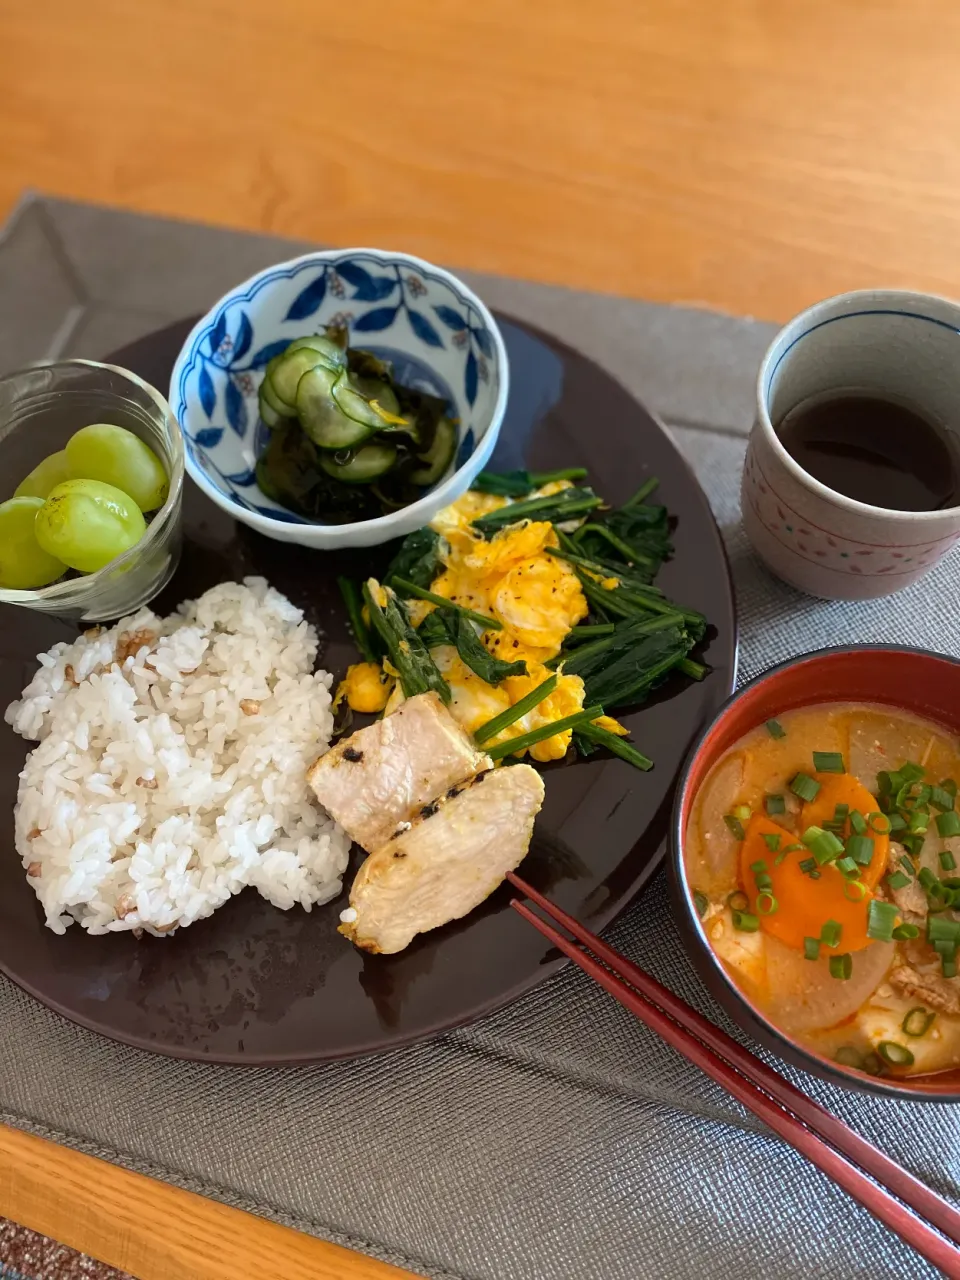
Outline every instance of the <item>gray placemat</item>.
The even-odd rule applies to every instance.
[[[61,1019],[5,981],[0,981],[0,1119],[433,1277],[479,1280],[636,1280],[647,1277],[921,1277],[935,1274],[917,1256],[576,971],[567,970],[500,1014],[424,1045],[376,1059],[295,1070],[242,1070],[175,1062],[112,1044]],[[492,305],[543,327],[587,351],[665,418],[712,499],[732,560],[742,627],[741,679],[795,652],[847,641],[905,641],[960,655],[960,618],[932,601],[954,598],[959,557],[952,554],[922,586],[876,604],[830,605],[808,600],[773,580],[755,563],[738,526],[738,486],[756,367],[773,327],[755,322],[464,273]],[[289,243],[38,198],[21,204],[0,245],[0,369],[47,355],[99,355],[166,322],[199,311],[241,277],[300,248]],[[960,1197],[957,1109],[899,1104],[844,1093],[790,1071],[802,1086],[944,1194]],[[610,941],[716,1020],[725,1022],[691,970],[672,921],[661,876],[609,934]]]

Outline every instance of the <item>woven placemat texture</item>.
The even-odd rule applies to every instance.
[[[113,1044],[60,1019],[7,982],[0,982],[0,1109],[8,1122],[437,1278],[461,1280],[642,1280],[646,1277],[920,1278],[934,1275],[911,1251],[578,973],[568,969],[501,1013],[424,1045],[375,1059],[295,1070],[238,1070],[171,1061]],[[844,606],[811,601],[772,579],[755,561],[738,526],[738,489],[756,367],[774,329],[753,322],[468,274],[490,304],[554,332],[591,354],[664,417],[711,497],[731,557],[741,621],[741,679],[797,652],[852,641],[895,641],[960,654],[960,616],[942,603],[955,598],[959,557],[952,554],[925,583],[886,601]],[[245,274],[298,248],[287,243],[45,200],[23,204],[0,251],[0,364],[51,353],[99,355],[163,323],[196,311]],[[900,1104],[849,1094],[788,1070],[803,1087],[948,1197],[960,1195],[960,1122],[956,1108]],[[660,876],[608,934],[612,943],[729,1029],[690,968],[672,919]],[[30,337],[17,322],[17,288],[33,282]]]

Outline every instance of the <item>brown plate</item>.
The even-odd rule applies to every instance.
[[[76,1022],[131,1045],[185,1058],[248,1064],[302,1063],[366,1054],[417,1040],[470,1021],[522,994],[563,963],[510,908],[506,886],[466,919],[420,938],[398,956],[374,957],[356,951],[335,932],[343,899],[312,911],[281,912],[250,890],[226,903],[214,916],[166,939],[117,934],[94,938],[72,927],[61,937],[46,929],[14,848],[12,816],[0,841],[0,970],[50,1007]],[[614,758],[564,762],[546,768],[546,799],[523,875],[596,931],[602,928],[631,900],[662,859],[678,769],[690,744],[732,690],[736,649],[734,599],[722,542],[707,501],[692,472],[660,425],[615,380],[582,355],[528,326],[499,317],[511,360],[511,397],[492,468],[588,466],[597,492],[619,504],[651,474],[661,478],[660,495],[677,518],[674,555],[658,582],[680,601],[704,612],[713,624],[703,653],[712,670],[702,684],[676,678],[644,708],[625,718],[639,747],[657,761],[647,775]],[[325,634],[320,661],[337,675],[354,657],[334,577],[378,572],[388,552],[320,553],[271,541],[229,518],[188,482],[184,502],[185,548],[179,571],[154,606],[161,614],[219,582],[259,573],[290,597]],[[18,695],[36,668],[35,655],[71,633],[70,626],[6,605],[0,629],[0,710]],[[163,389],[191,320],[159,332],[109,357]],[[0,812],[11,814],[27,745],[4,724],[0,730]]]

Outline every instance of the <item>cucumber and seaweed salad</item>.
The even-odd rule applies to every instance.
[[[686,678],[700,681],[708,670],[694,655],[709,626],[703,614],[669,598],[654,580],[672,551],[667,508],[651,500],[658,482],[651,478],[621,507],[610,509],[585,481],[585,468],[548,472],[479,473],[471,488],[508,499],[508,504],[472,520],[472,535],[486,541],[526,520],[551,523],[557,540],[546,553],[563,561],[577,577],[589,607],[588,616],[568,630],[558,652],[543,664],[548,678],[504,713],[474,732],[478,745],[499,734],[553,693],[559,675],[579,675],[583,683],[582,710],[484,750],[503,759],[565,729],[573,729],[572,743],[582,757],[604,749],[646,771],[654,762],[631,743],[595,722],[602,716],[639,707],[664,681]],[[498,619],[475,612],[430,591],[445,565],[442,535],[427,526],[406,536],[380,583],[339,580],[355,639],[366,661],[388,660],[406,697],[432,690],[449,703],[450,689],[431,652],[441,645],[452,645],[467,668],[493,687],[526,670],[524,662],[505,662],[482,643],[481,635],[502,625]],[[414,627],[408,605],[423,598],[438,606]],[[558,479],[573,483],[545,497],[533,492]]]
[[[271,433],[256,468],[257,483],[267,496],[300,515],[334,524],[375,518],[415,501],[444,475],[454,457],[457,441],[457,423],[442,399],[405,387],[394,380],[390,365],[364,349],[349,347],[346,327],[328,326],[323,333],[295,339],[268,364],[258,394],[260,417]]]

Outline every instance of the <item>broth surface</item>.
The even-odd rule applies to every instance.
[[[836,703],[789,711],[777,719],[784,735],[776,737],[763,725],[741,738],[714,766],[695,797],[686,833],[686,873],[697,900],[707,939],[733,981],[780,1029],[815,1052],[876,1074],[909,1075],[935,1073],[960,1065],[960,978],[955,976],[949,941],[938,951],[932,943],[942,934],[960,933],[960,835],[947,834],[954,824],[950,782],[960,779],[960,748],[957,737],[939,725],[887,706]],[[909,761],[924,772],[909,782],[897,773]],[[893,775],[896,792],[885,791],[877,775]],[[813,753],[835,753],[841,760],[819,760],[816,768]],[[816,794],[805,801],[790,785]]]

